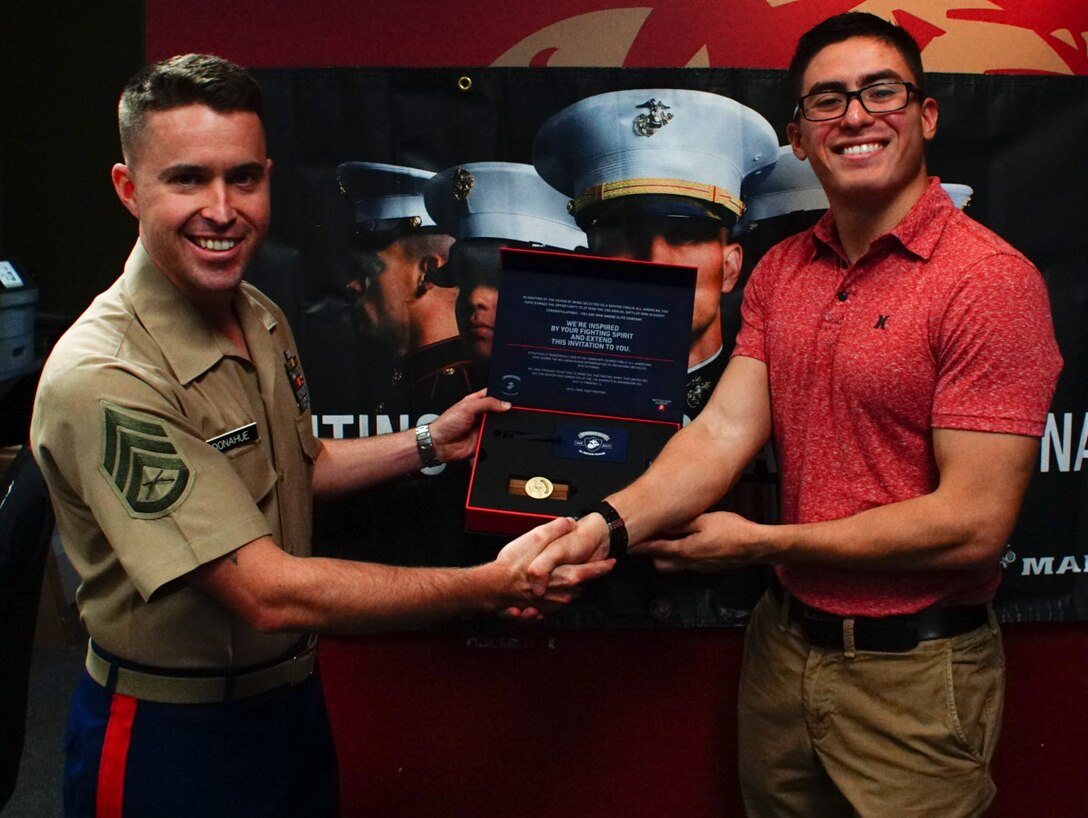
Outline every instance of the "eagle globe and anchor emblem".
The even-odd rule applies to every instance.
[[[634,119],[633,126],[634,131],[638,136],[652,137],[656,131],[665,126],[673,119],[673,114],[668,112],[671,107],[653,98],[636,107],[640,109],[647,109],[647,113],[640,114]]]

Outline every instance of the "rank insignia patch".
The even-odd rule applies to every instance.
[[[194,475],[185,459],[176,449],[162,423],[148,416],[138,415],[103,402],[103,461],[100,468],[123,503],[133,517],[152,519],[167,515],[184,499],[191,487]]]

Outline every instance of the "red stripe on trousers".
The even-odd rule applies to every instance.
[[[99,768],[96,801],[96,818],[122,818],[125,771],[134,718],[137,706],[137,700],[131,697],[115,694],[111,700],[110,716],[105,733]]]

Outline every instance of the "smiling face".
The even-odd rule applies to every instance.
[[[204,105],[195,104],[147,114],[146,125],[128,165],[113,166],[114,187],[125,206],[139,220],[141,241],[154,263],[195,303],[228,303],[267,232],[270,214],[269,181],[271,162],[267,157],[264,131],[257,114],[241,111],[220,113]]]
[[[814,123],[800,117],[786,129],[796,157],[809,160],[828,197],[832,210],[861,207],[883,211],[905,212],[923,193],[928,182],[923,145],[936,134],[937,101],[914,94],[903,110],[881,114],[869,114],[857,99],[851,99],[845,115],[838,119]],[[888,43],[869,37],[855,37],[824,47],[810,61],[801,80],[804,95],[823,89],[852,91],[882,80],[900,80],[919,85],[922,79],[915,76],[898,50]]]

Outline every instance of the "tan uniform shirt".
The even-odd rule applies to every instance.
[[[189,300],[159,271],[138,242],[120,278],[99,296],[57,344],[43,370],[31,425],[31,443],[49,488],[62,541],[82,581],[76,597],[85,626],[97,645],[130,661],[163,668],[223,668],[248,666],[282,657],[299,635],[263,635],[185,580],[186,573],[267,534],[289,553],[308,556],[311,548],[313,460],[321,444],[313,437],[309,403],[292,333],[276,305],[244,283],[233,302],[253,360],[246,360],[223,334],[213,330]]]

